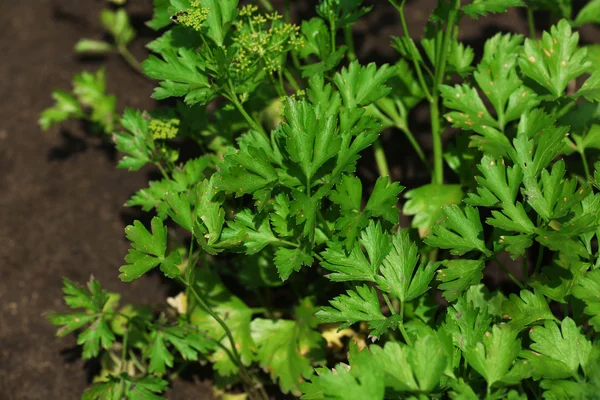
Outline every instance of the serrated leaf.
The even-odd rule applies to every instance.
[[[469,365],[475,369],[479,374],[485,378],[488,388],[505,377],[521,349],[521,342],[517,337],[518,331],[506,325],[502,326],[494,325],[491,331],[484,334],[483,340],[472,347],[463,352],[463,354]]]
[[[208,79],[208,75],[204,72],[205,64],[204,59],[193,50],[184,48],[179,48],[177,52],[171,50],[161,53],[162,60],[156,56],[150,55],[142,64],[145,74],[149,77],[154,79],[161,80],[159,87],[154,89],[153,98],[159,100],[171,97],[185,97],[186,104],[191,105],[199,103],[204,105],[211,99],[214,94]]]
[[[263,149],[252,146],[230,152],[224,156],[224,161],[218,166],[220,171],[216,173],[213,180],[215,190],[233,194],[237,197],[247,194],[251,194],[256,192],[261,189],[269,187],[277,181],[278,177],[276,170],[271,164],[269,158]]]
[[[237,16],[237,12],[238,0],[200,0],[201,7],[210,9],[207,18],[207,19],[204,23],[207,29],[206,36],[214,41],[216,45],[223,47],[226,38],[231,27]]]
[[[311,364],[311,353],[320,350],[322,339],[320,333],[314,329],[319,323],[313,315],[314,309],[309,301],[305,300],[295,311],[298,317],[295,321],[279,319],[275,321],[262,319],[254,319],[251,324],[252,336],[257,346],[257,356],[262,368],[268,371],[274,381],[278,380],[283,393],[291,393],[295,395],[300,395],[298,385],[311,376],[313,370]],[[309,318],[302,318],[305,314]],[[308,308],[308,314],[304,309]]]
[[[332,307],[323,307],[315,315],[324,323],[342,322],[338,329],[339,331],[357,322],[368,322],[371,329],[377,331],[377,327],[385,322],[386,317],[382,314],[376,290],[365,285],[356,287],[356,289],[347,291],[347,294],[338,296],[329,302]],[[374,335],[378,336],[377,333],[382,334],[378,332]]]
[[[394,69],[385,64],[379,67],[374,63],[362,67],[357,61],[353,61],[348,67],[343,69],[335,75],[333,79],[342,97],[345,107],[350,108],[362,107],[370,104],[387,95],[392,89],[384,85],[394,72]]]
[[[444,291],[443,294],[447,301],[452,302],[461,296],[461,294],[471,286],[479,283],[483,277],[482,271],[486,263],[482,260],[466,260],[460,259],[458,260],[443,260],[442,265],[446,268],[438,270],[438,278],[442,283],[437,287]]]
[[[52,94],[55,103],[52,107],[44,109],[40,114],[39,123],[43,130],[48,130],[51,126],[72,118],[81,118],[84,114],[81,106],[75,97],[64,91],[60,90],[55,90]]]
[[[474,0],[472,3],[461,7],[461,11],[472,18],[476,19],[480,16],[486,16],[490,13],[502,13],[506,12],[508,8],[513,7],[521,7],[525,4],[520,0]]]
[[[600,270],[594,270],[596,271],[591,271],[586,274],[573,289],[573,296],[585,302],[585,306],[584,313],[590,316],[589,323],[593,326],[596,331],[600,331]]]
[[[106,8],[101,13],[101,22],[104,27],[111,35],[117,44],[117,45],[126,47],[132,41],[135,36],[135,31],[130,22],[129,16],[124,8],[120,8],[114,11]]]
[[[257,253],[268,245],[279,243],[279,240],[273,233],[268,219],[261,215],[255,215],[248,209],[244,209],[236,214],[234,221],[227,221],[227,227],[222,231],[221,238],[220,247],[237,249],[237,248],[249,255]]]
[[[586,59],[587,53],[585,49],[578,49],[579,33],[573,33],[571,27],[565,19],[559,21],[557,25],[551,27],[550,33],[544,31],[542,40],[536,41],[527,38],[524,45],[524,51],[519,61],[519,65],[523,73],[547,90],[556,99],[562,95],[569,82],[586,72],[592,63]]]
[[[168,277],[174,277],[180,273],[176,265],[181,263],[181,258],[177,251],[172,252],[168,257],[166,256],[167,236],[167,229],[160,218],[154,217],[151,222],[152,233],[149,232],[140,221],[134,221],[134,224],[127,226],[125,230],[127,238],[131,241],[131,248],[124,260],[128,263],[120,268],[120,273],[119,278],[126,283],[138,278],[153,268],[160,264],[162,272]]]
[[[300,388],[304,394],[302,398],[307,399],[356,400],[372,399],[373,400],[383,400],[385,393],[384,371],[379,366],[378,362],[366,349],[359,352],[356,346],[351,346],[350,351],[350,366],[341,363],[336,365],[334,369],[320,368],[316,370],[317,374],[312,376],[309,383],[301,384]]]
[[[310,266],[313,262],[313,257],[300,248],[288,249],[290,248],[279,247],[276,251],[274,260],[277,270],[282,281],[286,281],[294,271],[299,272],[302,266]]]
[[[433,231],[425,240],[428,245],[446,249],[450,249],[451,254],[461,255],[473,250],[477,250],[486,255],[492,254],[486,247],[483,238],[483,228],[481,224],[478,210],[470,206],[465,207],[464,211],[457,205],[444,206],[445,219],[441,223],[434,226]]]
[[[169,14],[170,0],[154,0],[153,2],[154,6],[153,11],[153,15],[152,19],[146,22],[147,26],[156,31],[161,29],[167,26],[171,23],[171,15]]]
[[[324,164],[338,153],[342,142],[336,131],[337,120],[333,115],[318,119],[314,107],[305,101],[295,101],[288,99],[285,109],[284,115],[286,123],[280,126],[286,140],[286,148],[291,160],[299,166],[303,173],[305,184],[309,185],[313,177]]]
[[[510,295],[508,300],[503,303],[502,308],[504,318],[510,319],[509,324],[515,329],[519,331],[528,326],[544,320],[554,320],[555,318],[550,309],[546,300],[542,294],[538,292],[532,292],[528,290],[521,290],[520,297],[513,293]]]
[[[114,139],[118,151],[122,152],[127,154],[120,161],[117,166],[119,168],[126,168],[130,170],[137,171],[151,161],[151,156],[154,150],[154,146],[149,137],[148,125],[148,121],[140,111],[135,111],[131,109],[126,109],[121,120],[121,124],[128,132],[115,133]]]
[[[410,225],[414,228],[418,228],[420,236],[423,237],[430,233],[433,226],[442,220],[444,213],[442,208],[446,205],[457,204],[463,199],[463,192],[460,185],[446,185],[428,184],[409,191],[404,195],[407,200],[402,210],[405,215],[410,215],[414,216]]]
[[[574,22],[575,26],[580,26],[591,23],[600,23],[600,0],[591,0],[580,10],[576,17]]]
[[[544,361],[548,358],[552,360],[553,368],[567,373],[559,377],[556,373],[552,373],[552,379],[559,379],[577,376],[580,366],[587,365],[592,349],[592,343],[582,334],[580,329],[571,318],[567,317],[561,323],[561,328],[553,321],[546,321],[544,326],[538,326],[531,328],[529,335],[533,342],[529,347],[539,354],[533,354],[541,359],[539,364],[544,364]],[[542,376],[546,375],[541,371],[536,368],[536,373]],[[555,363],[563,364],[560,366]]]
[[[401,230],[392,237],[393,247],[383,262],[381,269],[381,276],[377,276],[376,280],[380,289],[397,297],[402,302],[409,301],[420,296],[429,289],[429,285],[437,268],[438,264],[434,263],[425,264],[421,263],[417,269],[417,265],[419,258],[418,248],[414,242],[410,240],[408,230]]]
[[[377,180],[374,188],[365,207],[365,212],[372,216],[380,217],[394,224],[398,224],[399,210],[395,207],[398,201],[398,195],[405,188],[396,182],[391,182],[389,177],[380,177]]]
[[[492,322],[492,318],[488,311],[487,304],[481,307],[468,300],[468,295],[459,297],[446,314],[445,326],[447,331],[451,334],[454,345],[458,347],[463,351],[473,346],[477,343],[483,340],[485,334],[489,328]]]
[[[476,177],[478,183],[477,194],[473,193],[469,193],[465,203],[476,206],[492,207],[499,205],[502,209],[502,213],[496,211],[492,211],[492,218],[489,218],[485,221],[490,225],[500,228],[506,231],[513,231],[521,233],[530,234],[534,232],[535,227],[527,215],[521,203],[516,201],[523,175],[521,168],[517,166],[506,168],[504,160],[497,160],[488,156],[484,156],[478,166],[478,168],[483,175]]]

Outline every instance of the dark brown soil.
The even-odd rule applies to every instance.
[[[62,276],[84,283],[92,274],[108,289],[122,294],[123,301],[144,304],[163,303],[167,289],[155,274],[129,284],[120,283],[117,271],[128,248],[122,229],[131,221],[131,214],[121,206],[134,191],[147,185],[147,172],[130,173],[115,168],[115,155],[97,139],[89,136],[80,124],[73,123],[42,133],[37,124],[39,112],[52,104],[50,93],[55,88],[69,90],[72,75],[85,69],[94,70],[106,64],[110,92],[118,96],[120,107],[153,108],[154,102],[149,98],[154,84],[134,72],[116,55],[103,60],[80,60],[70,51],[80,37],[100,38],[103,32],[97,19],[104,1],[40,0],[20,0],[0,3],[0,24],[3,33],[0,39],[0,97],[3,102],[0,112],[0,396],[7,399],[77,399],[89,384],[89,368],[79,359],[74,337],[54,338],[55,329],[41,316],[46,312],[64,310],[61,297]],[[395,52],[389,47],[390,35],[400,35],[400,30],[396,15],[385,1],[369,1],[377,6],[375,11],[355,26],[362,60],[393,60]],[[483,39],[501,30],[526,32],[526,23],[519,12],[513,10],[510,14],[476,21],[464,21],[461,36],[480,51]],[[384,145],[399,147],[399,152],[388,152],[394,176],[408,186],[423,179],[419,160],[403,157],[411,152],[406,141],[396,133],[384,137]],[[128,9],[141,32],[132,51],[141,59],[146,54],[143,45],[152,34],[141,23],[150,16],[151,1],[132,2]],[[196,382],[177,380],[168,395],[169,399],[212,398],[210,384],[196,377]],[[436,0],[417,0],[408,4],[409,25],[414,36],[420,36],[428,15],[435,5]],[[419,137],[427,149],[429,134],[425,126]],[[311,9],[313,1],[296,3],[300,9]],[[366,176],[375,169],[363,163],[362,173]]]
[[[75,123],[42,134],[37,124],[38,115],[42,109],[51,105],[51,90],[57,88],[69,90],[72,75],[85,69],[94,70],[105,64],[109,78],[109,91],[117,95],[120,107],[151,108],[154,102],[150,99],[153,83],[138,75],[116,56],[101,60],[83,62],[73,55],[72,47],[80,37],[101,37],[103,32],[97,19],[105,1],[80,1],[24,0],[0,3],[0,23],[3,33],[0,43],[0,93],[3,103],[0,114],[0,399],[78,399],[89,382],[85,365],[78,358],[74,337],[54,338],[55,329],[41,315],[49,310],[63,310],[61,298],[61,280],[63,276],[84,283],[93,274],[107,289],[121,293],[125,302],[148,304],[165,301],[165,290],[157,276],[147,277],[131,284],[119,283],[117,270],[128,247],[122,230],[128,221],[122,205],[135,190],[147,184],[147,173],[132,173],[116,169],[114,156],[96,139],[86,135],[81,126]],[[210,398],[211,388],[206,385],[176,384],[169,398]],[[147,19],[151,1],[133,2],[130,9],[136,19]],[[149,39],[142,37],[136,40],[134,51],[140,58],[144,56],[143,44]]]

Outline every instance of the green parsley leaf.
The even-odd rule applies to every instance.
[[[420,236],[423,237],[429,234],[433,226],[441,221],[444,214],[444,206],[459,203],[463,197],[463,192],[460,185],[446,185],[428,184],[412,190],[405,193],[406,202],[402,210],[405,215],[410,215],[414,216],[410,225],[414,228],[418,228]]]
[[[314,259],[312,255],[309,254],[300,248],[288,249],[290,248],[279,247],[276,251],[274,261],[281,279],[283,281],[287,280],[293,271],[299,272],[302,266],[308,266],[312,265]]]
[[[131,24],[127,11],[123,8],[119,8],[116,10],[104,9],[101,13],[101,21],[103,26],[112,36],[117,46],[126,47],[132,41],[135,36],[135,31]]]
[[[137,171],[151,161],[154,149],[154,145],[150,139],[148,128],[148,119],[139,111],[135,111],[131,109],[126,109],[121,120],[121,125],[130,132],[115,133],[114,140],[116,144],[117,150],[126,154],[120,161],[117,167]]]
[[[544,320],[554,320],[555,318],[551,311],[547,302],[543,295],[537,291],[533,292],[526,290],[521,290],[520,297],[515,294],[511,294],[508,299],[503,303],[502,308],[504,314],[503,317],[510,320],[509,325],[519,331],[528,326]]]
[[[437,287],[443,291],[443,296],[447,301],[452,302],[461,296],[461,294],[471,286],[479,283],[483,277],[482,271],[486,263],[482,260],[469,260],[459,259],[457,260],[443,260],[442,265],[446,268],[438,270],[438,278],[442,283]]]
[[[552,379],[562,379],[572,377],[576,377],[580,366],[587,365],[592,349],[592,345],[586,337],[582,334],[580,329],[573,320],[568,317],[561,322],[561,328],[553,321],[546,321],[544,326],[537,326],[530,329],[529,336],[533,342],[530,346],[532,352],[525,352],[524,356],[534,364],[534,370],[537,377],[546,377]]]
[[[595,270],[587,273],[578,283],[573,289],[573,296],[584,301],[586,306],[584,310],[585,313],[590,316],[589,323],[593,326],[596,331],[600,331],[600,298],[598,295],[600,292],[600,270]]]
[[[467,5],[462,6],[461,9],[464,13],[472,18],[476,19],[480,16],[487,16],[488,13],[502,13],[506,12],[508,8],[513,7],[521,7],[526,5],[520,0],[474,0],[473,2]]]
[[[125,258],[126,264],[121,267],[119,278],[125,282],[129,282],[140,277],[153,268],[159,265],[162,272],[168,277],[175,277],[181,273],[177,265],[181,263],[180,253],[174,250],[170,255],[166,256],[167,244],[167,229],[160,218],[154,217],[151,222],[152,233],[151,234],[140,221],[134,221],[134,224],[127,226],[125,230],[127,238],[131,241],[131,248]]]
[[[570,24],[564,19],[559,21],[557,25],[551,27],[550,33],[544,31],[542,40],[537,41],[526,39],[523,52],[519,61],[519,65],[523,73],[547,90],[554,100],[562,95],[569,82],[586,72],[592,64],[586,58],[587,54],[586,50],[577,48],[579,37],[577,32],[573,33]]]
[[[152,97],[158,100],[164,99],[170,97],[184,97],[185,103],[191,105],[199,103],[206,104],[214,95],[205,70],[205,62],[202,56],[198,54],[193,50],[184,48],[179,48],[177,52],[171,50],[161,53],[163,60],[151,54],[142,64],[145,74],[149,77],[154,79],[161,80],[159,87],[155,88]]]
[[[362,67],[357,61],[353,61],[347,68],[345,66],[340,72],[336,74],[333,80],[341,94],[345,108],[353,108],[366,106],[389,94],[392,89],[385,85],[389,78],[395,73],[394,69],[385,64],[378,68],[374,62]]]
[[[311,353],[320,350],[322,338],[319,332],[315,330],[318,320],[313,316],[314,310],[309,301],[305,300],[296,310],[297,315],[305,316],[309,318],[299,318],[295,321],[280,319],[275,321],[257,318],[251,322],[252,336],[257,346],[257,358],[262,368],[269,372],[274,381],[278,380],[281,390],[285,393],[291,393],[295,395],[301,395],[297,385],[303,382],[304,378],[308,378],[312,375],[311,358]],[[300,308],[309,308],[307,312]]]
[[[484,334],[483,340],[472,347],[467,349],[463,353],[466,360],[479,374],[485,378],[488,388],[492,387],[495,383],[501,381],[509,371],[521,349],[521,343],[517,336],[518,331],[506,325],[494,325],[491,332]]]
[[[462,255],[470,251],[477,250],[488,256],[492,253],[486,247],[483,238],[483,228],[481,224],[478,210],[470,206],[465,207],[464,211],[457,205],[444,206],[444,213],[446,217],[441,223],[434,226],[433,231],[425,240],[428,245],[446,249],[450,249],[451,254]]]
[[[375,331],[374,335],[379,336],[378,328],[380,328],[387,318],[382,314],[376,290],[365,285],[354,288],[356,290],[350,290],[345,294],[338,296],[329,302],[332,307],[323,307],[315,314],[322,322],[327,323],[342,322],[338,329],[339,331],[357,322],[368,322],[370,329]]]
[[[402,302],[409,301],[420,296],[429,289],[429,285],[437,268],[438,263],[428,263],[426,266],[423,262],[416,269],[419,257],[417,245],[409,238],[408,230],[401,230],[392,237],[393,247],[383,262],[381,269],[381,276],[377,276],[376,280],[379,287],[382,291],[387,292],[397,297]]]
[[[311,382],[302,384],[301,389],[304,394],[303,399],[357,400],[371,399],[374,400],[384,400],[385,391],[384,370],[379,367],[379,361],[365,349],[359,352],[356,346],[351,346],[350,351],[350,366],[343,364],[338,364],[331,370],[327,368],[320,368],[316,370],[317,374],[311,377]]]
[[[77,344],[83,345],[82,357],[86,359],[97,357],[101,348],[108,349],[116,339],[108,324],[109,316],[104,313],[111,310],[111,297],[118,299],[118,295],[113,294],[101,289],[100,283],[91,277],[86,289],[65,278],[63,282],[64,301],[71,309],[84,309],[85,312],[52,313],[48,315],[49,322],[61,328],[57,331],[57,336],[64,336],[87,325],[89,326],[78,335]]]

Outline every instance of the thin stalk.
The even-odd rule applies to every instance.
[[[373,144],[374,154],[375,159],[379,173],[380,177],[390,176],[389,169],[385,153],[380,141],[378,137]]]
[[[452,9],[449,13],[445,31],[443,35],[442,43],[439,48],[439,54],[436,54],[436,59],[440,61],[436,62],[432,99],[430,102],[431,110],[431,120],[434,156],[434,173],[432,179],[433,183],[440,184],[444,183],[443,164],[442,125],[440,120],[439,99],[439,86],[444,82],[448,52],[448,47],[454,30],[460,4],[460,0],[454,0]]]
[[[428,86],[425,81],[419,62],[412,56],[413,65],[417,74],[417,77],[421,87],[428,101],[431,101],[431,94]],[[400,6],[393,0],[389,0],[392,5],[396,8],[399,13],[404,36],[412,42],[408,28],[404,12],[404,7],[407,0],[403,0]]]
[[[286,97],[286,95],[285,91],[282,86],[282,81],[280,80],[276,81],[273,75],[274,74],[269,74],[269,77],[272,83],[272,84],[276,91],[279,97]]]
[[[131,350],[129,350],[129,356],[134,365],[138,368],[139,371],[145,374],[146,372],[147,371],[145,366],[141,364],[134,352]]]
[[[134,69],[137,73],[143,74],[143,68],[141,64],[129,50],[126,46],[117,46],[117,49],[120,54],[130,67]]]
[[[337,30],[335,22],[333,18],[329,18],[330,26],[330,32],[331,50],[331,54],[335,53],[336,49],[336,32]]]
[[[433,144],[434,162],[432,179],[432,183],[440,185],[444,183],[443,160],[442,126],[441,125],[439,107],[439,100],[436,95],[430,104],[431,122]]]
[[[302,90],[298,82],[290,71],[286,68],[283,68],[283,73],[288,82],[297,92]]]
[[[493,258],[501,269],[505,272],[508,277],[521,289],[525,289],[525,286],[511,273],[497,257],[498,256],[494,256]]]
[[[412,346],[412,342],[405,329],[404,324],[404,302],[401,302],[400,309],[400,313],[402,320],[399,324],[399,328],[402,335],[406,343],[410,346]]]
[[[539,247],[538,254],[535,267],[534,272],[533,274],[537,274],[539,271],[540,270],[543,258],[544,247],[541,244]]]
[[[274,11],[274,7],[273,6],[269,0],[260,0],[261,5],[269,12],[273,12]]]
[[[228,98],[232,102],[236,108],[242,115],[246,121],[251,127],[264,135],[268,139],[270,139],[263,127],[252,118],[246,111],[243,106],[239,101],[233,87],[233,82],[229,81],[230,88],[230,92]]]
[[[241,359],[241,357],[237,349],[234,337],[230,329],[220,316],[211,309],[207,302],[196,289],[195,287],[188,285],[191,289],[192,293],[198,302],[204,309],[221,327],[224,331],[227,338],[230,343],[231,349],[231,354],[234,359],[232,360],[238,367],[240,372],[240,376],[251,393],[254,393],[254,380]],[[269,399],[261,384],[258,388],[258,392],[255,397],[251,395],[251,398],[267,400]]]
[[[156,167],[157,166],[161,173],[164,179],[168,180],[170,179],[166,171],[163,166],[159,163],[155,163]]]
[[[430,173],[431,173],[431,168],[423,150],[408,126],[401,126],[396,123],[396,128],[400,130],[404,133],[414,149],[417,154]]]
[[[591,175],[590,170],[587,159],[585,155],[585,151],[583,149],[580,153],[587,181],[590,182],[592,178]]]
[[[527,7],[527,18],[529,30],[529,34],[531,39],[535,39],[536,37],[536,30],[533,10],[531,7]]]
[[[347,57],[350,62],[351,62],[357,59],[356,53],[355,50],[355,44],[352,26],[350,25],[351,26],[346,26],[344,29],[345,41],[348,48],[347,53]]]
[[[389,308],[392,315],[396,315],[396,312],[391,301],[390,300],[388,295],[387,294],[387,293],[382,292],[383,297],[385,301]]]
[[[527,282],[529,278],[529,270],[528,266],[527,253],[525,253],[522,257],[522,270],[524,278],[525,281]]]

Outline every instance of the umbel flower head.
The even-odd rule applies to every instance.
[[[175,15],[178,23],[182,25],[193,29],[197,31],[200,31],[204,22],[205,22],[208,16],[210,9],[201,7],[200,0],[195,0],[191,2],[191,7],[185,11],[180,12]]]
[[[235,73],[246,73],[258,67],[266,72],[272,73],[280,69],[287,52],[298,49],[304,46],[304,41],[299,32],[299,27],[293,24],[282,22],[282,16],[276,12],[264,15],[258,13],[258,7],[254,5],[246,5],[239,12],[240,19],[237,23],[238,35],[233,39],[240,48],[234,62]]]
[[[179,130],[180,121],[175,118],[166,120],[160,119],[152,119],[149,123],[149,129],[152,135],[152,139],[171,139],[176,137]]]

